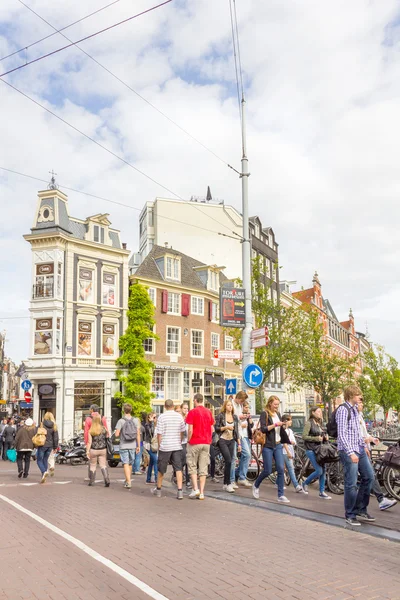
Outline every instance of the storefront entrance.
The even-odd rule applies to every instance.
[[[95,403],[99,406],[101,415],[104,415],[104,381],[76,381],[74,387],[74,431],[79,432],[83,429],[83,425],[86,418],[90,413],[90,406]]]
[[[39,403],[39,422],[42,422],[46,412],[51,412],[54,416],[57,420],[56,409],[56,385],[53,383],[42,383],[38,385]]]

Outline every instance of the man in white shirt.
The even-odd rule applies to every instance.
[[[234,455],[232,460],[231,473],[231,485],[233,485],[234,489],[237,489],[236,479],[239,485],[246,487],[252,487],[252,484],[246,479],[251,457],[251,441],[248,436],[248,420],[250,416],[249,414],[244,414],[243,408],[243,404],[248,398],[246,391],[241,391],[237,393],[233,403],[234,412],[239,420],[239,429],[241,441],[241,454],[238,468],[236,468],[237,448],[237,444],[235,443]]]

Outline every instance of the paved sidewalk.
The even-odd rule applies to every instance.
[[[342,600],[356,598],[368,600],[400,600],[400,553],[398,544],[290,516],[219,501],[208,498],[203,502],[186,498],[179,502],[173,496],[170,489],[159,499],[152,496],[142,477],[137,475],[131,491],[122,488],[120,468],[111,470],[112,484],[108,489],[99,484],[90,489],[84,482],[88,468],[59,466],[54,480],[72,482],[64,485],[49,484],[28,486],[19,485],[9,465],[0,465],[0,495],[6,496],[87,545],[163,595],[169,600],[257,600],[264,598],[271,600]],[[126,600],[148,600],[149,596],[62,538],[0,499],[3,534],[0,541],[1,599],[85,600],[119,598]],[[40,477],[32,468],[31,483]]]

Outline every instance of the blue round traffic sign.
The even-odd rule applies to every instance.
[[[21,382],[21,388],[25,391],[29,391],[31,389],[32,385],[31,381],[28,379],[27,379]]]
[[[256,364],[250,364],[245,367],[243,374],[243,379],[246,385],[251,388],[255,388],[259,387],[262,383],[264,377],[263,372],[260,366]]]

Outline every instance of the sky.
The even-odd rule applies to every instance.
[[[398,0],[340,0],[334,2],[282,0],[236,0],[247,112],[250,214],[259,215],[264,225],[273,227],[279,245],[281,278],[298,282],[292,289],[308,288],[317,270],[324,294],[342,322],[353,309],[357,331],[368,331],[371,341],[385,345],[387,351],[400,360],[400,328],[397,314],[400,298],[398,223],[400,215],[400,174],[398,164],[400,153],[400,5]],[[213,195],[241,210],[241,183],[225,162],[239,168],[241,155],[240,128],[228,0],[174,0],[167,4],[80,44],[82,48],[128,85],[122,84],[74,46],[1,77],[160,183],[149,180],[0,81],[0,166],[48,181],[54,168],[58,183],[130,205],[126,208],[68,191],[70,215],[80,218],[105,211],[132,251],[138,250],[138,215],[145,202],[158,197],[205,195],[209,184]],[[31,231],[38,191],[47,185],[0,169],[0,269],[1,275],[0,330],[6,330],[6,354],[18,362],[29,354],[29,303],[31,288],[31,249],[22,236]],[[53,32],[52,28],[17,0],[2,0],[0,7],[0,59]],[[64,31],[73,42],[156,5],[156,0],[120,0],[112,6]],[[56,3],[43,0],[23,0],[26,4],[58,30],[107,4],[107,0],[64,0]],[[59,33],[1,62],[0,74],[69,44]],[[139,97],[145,98],[221,158],[216,158]]]

